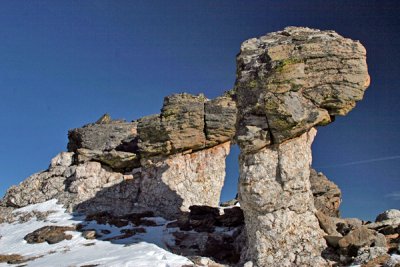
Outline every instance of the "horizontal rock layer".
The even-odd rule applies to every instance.
[[[242,44],[240,52],[237,58],[237,76],[235,88],[237,95],[237,102],[239,113],[239,126],[236,140],[244,151],[256,150],[272,143],[279,143],[302,134],[314,126],[323,125],[331,122],[331,116],[347,114],[363,96],[365,90],[369,84],[369,76],[367,70],[365,49],[359,42],[344,38],[333,31],[322,31],[308,28],[288,27],[282,31],[271,33],[262,37],[249,39]]]
[[[196,96],[188,94],[175,94],[165,98],[161,113],[162,114],[149,116],[139,119],[138,124],[139,152],[142,157],[148,157],[156,155],[168,155],[185,151],[190,150],[194,151],[199,150],[232,140],[235,133],[236,116],[237,112],[235,100],[229,94],[212,100],[208,100],[202,95]]]

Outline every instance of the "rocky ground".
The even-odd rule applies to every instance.
[[[105,211],[86,216],[68,213],[55,199],[46,202],[17,209],[8,215],[8,222],[0,223],[0,266],[152,266],[221,266],[244,266],[240,259],[245,246],[244,219],[243,212],[239,206],[215,208],[204,206],[191,206],[189,212],[181,215],[178,220],[170,221],[157,217],[151,212],[134,213],[122,216],[115,216]],[[324,252],[323,257],[330,261],[331,266],[381,266],[394,267],[400,265],[400,246],[400,210],[390,210],[378,215],[376,222],[363,222],[357,219],[344,219],[336,217],[330,217],[319,211],[318,218],[321,226],[325,233],[324,237],[329,246]]]

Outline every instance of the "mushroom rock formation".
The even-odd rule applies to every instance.
[[[244,213],[248,245],[242,258],[254,266],[323,266],[327,264],[321,257],[321,252],[326,247],[315,213],[315,208],[310,183],[311,145],[317,131],[312,127],[329,124],[334,116],[347,114],[362,97],[369,83],[366,61],[366,50],[359,42],[344,38],[332,31],[323,31],[307,28],[289,27],[281,31],[244,41],[237,59],[237,78],[235,86],[238,110],[238,118],[236,138],[241,150],[240,164],[239,200]]]
[[[240,146],[240,163],[239,200],[244,213],[247,247],[242,253],[241,262],[247,266],[326,266],[326,261],[320,256],[326,245],[316,214],[316,207],[322,215],[337,216],[341,190],[311,169],[311,145],[316,134],[315,127],[331,123],[335,115],[346,115],[362,97],[369,84],[365,49],[359,42],[344,38],[332,31],[322,31],[308,28],[290,27],[281,31],[245,41],[237,57],[237,77],[234,89],[215,99],[209,100],[204,95],[176,94],[165,97],[160,114],[148,116],[133,122],[113,120],[106,114],[95,123],[69,131],[68,152],[62,152],[53,159],[47,170],[33,175],[19,185],[10,188],[0,203],[0,221],[11,214],[12,209],[56,198],[70,210],[87,213],[104,212],[121,215],[147,209],[169,219],[175,219],[193,205],[218,206],[220,194],[225,176],[225,160],[233,141]],[[319,184],[322,178],[325,186]]]

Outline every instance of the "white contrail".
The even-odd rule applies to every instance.
[[[385,195],[385,197],[390,198],[394,200],[400,200],[400,191],[396,191]]]
[[[371,159],[366,160],[356,161],[339,164],[330,165],[314,167],[317,168],[331,168],[349,166],[363,164],[365,164],[375,162],[393,160],[400,159],[400,155],[396,155],[396,156],[383,157]]]

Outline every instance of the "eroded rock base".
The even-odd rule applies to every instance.
[[[309,180],[311,159],[311,145],[316,133],[316,129],[312,129],[299,137],[281,144],[264,148],[255,153],[246,154],[242,153],[240,157],[240,174],[239,195],[241,206],[245,215],[245,224],[247,235],[247,250],[242,257],[244,261],[251,261],[254,266],[327,266],[326,262],[321,256],[321,252],[327,247],[315,213],[315,209]]]

